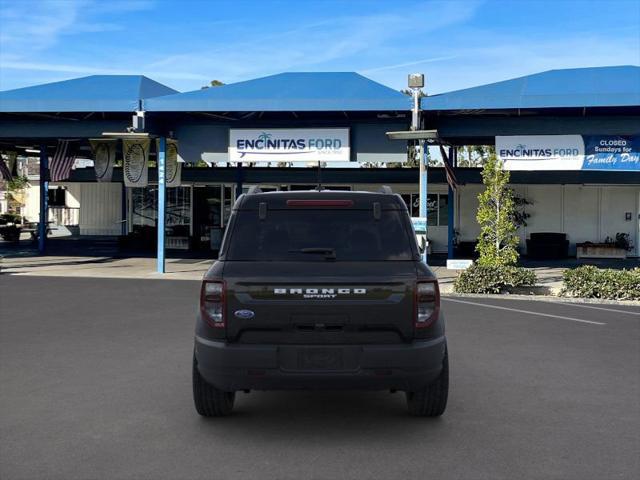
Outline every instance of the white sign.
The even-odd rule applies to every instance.
[[[90,139],[90,142],[94,158],[94,169],[97,182],[111,182],[112,178],[113,168],[115,163],[117,139]]]
[[[465,270],[469,268],[473,264],[473,260],[465,259],[448,259],[446,265],[447,269],[452,270]]]
[[[533,136],[496,136],[496,155],[503,161],[505,170],[580,170],[583,164],[585,149],[582,135],[535,135]]]
[[[318,162],[350,161],[349,128],[323,128],[321,129],[230,129],[230,138],[228,151],[230,162]]]
[[[123,158],[124,162],[123,167],[125,187],[145,187],[148,183],[148,163],[150,140],[148,139],[123,139]]]

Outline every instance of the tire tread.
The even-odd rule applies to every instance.
[[[235,392],[225,392],[216,388],[205,381],[198,371],[197,364],[194,355],[192,372],[193,394],[194,402],[196,410],[201,416],[208,417],[219,417],[228,415],[232,412],[235,398]]]
[[[445,350],[442,369],[438,378],[422,390],[414,392],[406,392],[408,410],[410,414],[417,416],[434,417],[441,416],[444,412],[446,408],[448,396],[449,378],[448,355],[447,351]]]

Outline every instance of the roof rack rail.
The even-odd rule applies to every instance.
[[[251,187],[250,187],[247,193],[247,195],[249,195],[263,193],[259,185],[255,185]]]
[[[382,185],[378,190],[378,193],[389,194],[393,194],[393,192],[390,186],[386,185]]]

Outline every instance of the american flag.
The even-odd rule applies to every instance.
[[[0,156],[0,177],[7,181],[11,181],[13,178],[13,176],[11,172],[4,159]]]
[[[76,158],[77,152],[77,141],[71,140],[58,140],[56,151],[50,161],[49,169],[50,173],[50,181],[54,182],[58,182],[69,178],[71,170]]]
[[[444,150],[443,146],[440,146],[440,150],[444,165],[445,169],[446,178],[447,182],[451,188],[455,190],[458,185],[457,179],[455,175],[455,172],[451,165],[450,160],[446,154],[445,150]]]

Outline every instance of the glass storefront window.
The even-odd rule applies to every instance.
[[[427,194],[427,226],[438,226],[438,194]]]
[[[157,216],[157,188],[153,187],[147,187],[143,188],[131,188],[131,223],[133,232],[141,227],[155,227]]]
[[[434,194],[427,194],[427,226],[448,226],[448,194]],[[419,194],[415,193],[410,194],[403,194],[401,195],[412,217],[419,217],[419,205],[420,201]]]
[[[188,249],[191,223],[191,196],[190,187],[183,187],[167,188],[166,195],[166,228],[167,248]],[[137,233],[151,235],[151,231],[157,229],[157,196],[158,190],[155,185],[143,188],[131,188],[131,231]]]
[[[184,226],[189,227],[191,220],[191,216],[190,212],[191,208],[190,187],[177,187],[173,188],[168,188],[166,197],[167,205],[166,226]]]
[[[448,195],[444,194],[439,194],[439,200],[438,207],[439,215],[438,226],[448,226]]]

